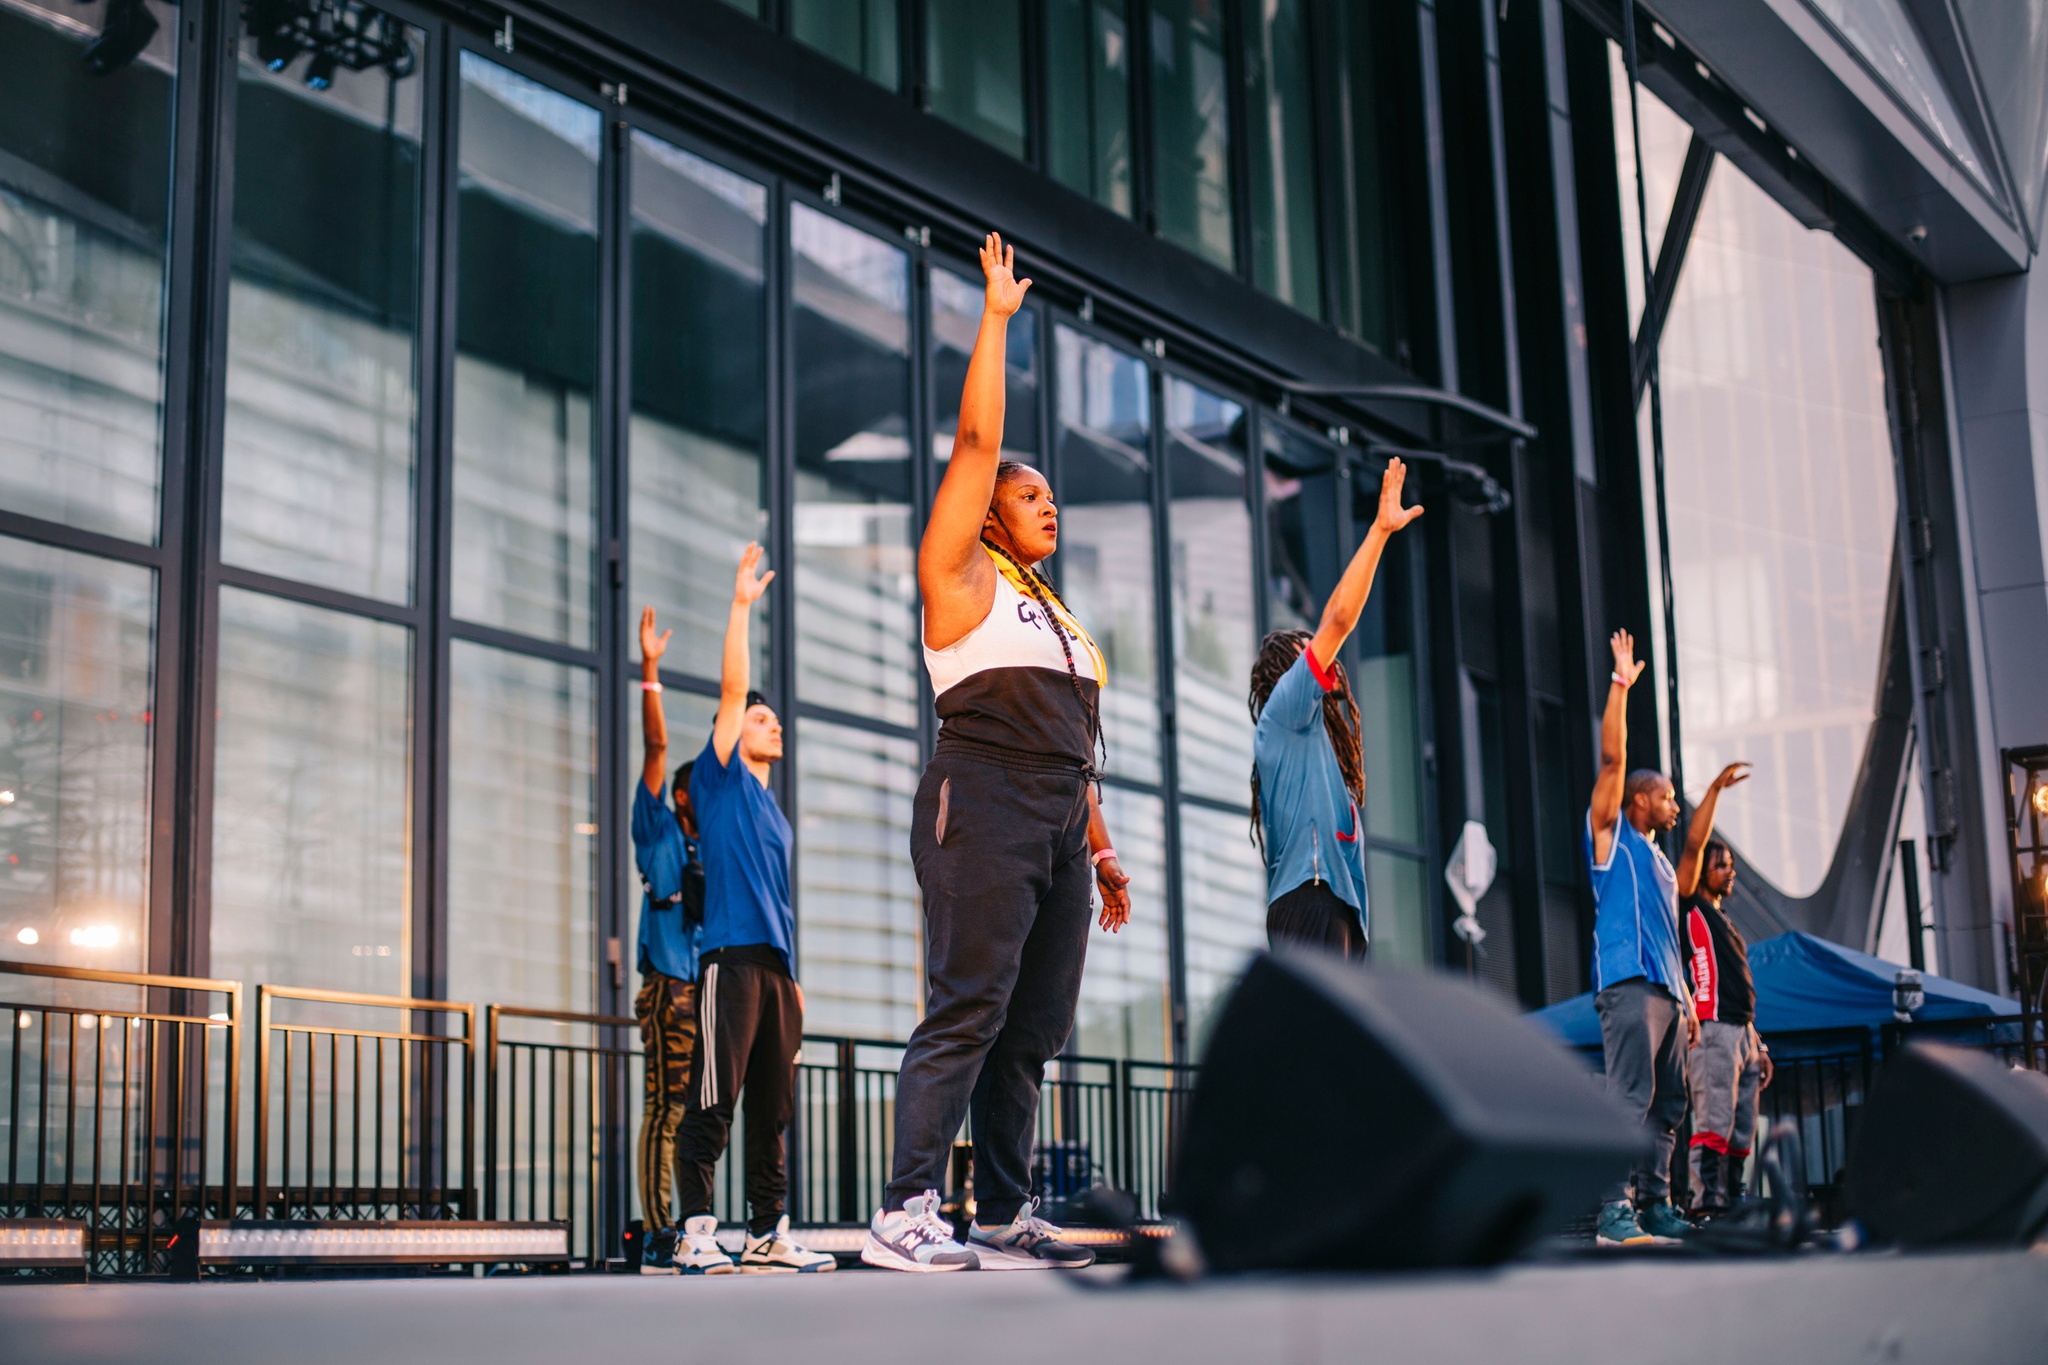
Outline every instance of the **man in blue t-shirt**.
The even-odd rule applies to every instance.
[[[790,891],[791,828],[768,785],[772,764],[783,756],[782,728],[774,711],[750,685],[749,618],[774,573],[758,574],[761,547],[749,543],[738,568],[723,649],[720,698],[711,737],[691,767],[690,794],[706,876],[693,1096],[679,1134],[686,1270],[699,1265],[716,1274],[716,1221],[710,1214],[715,1166],[727,1145],[736,1102],[745,1091],[745,1179],[750,1218],[739,1270],[750,1273],[830,1271],[836,1265],[830,1255],[808,1251],[788,1236],[785,1132],[794,1112],[796,1072],[802,1046],[803,998],[793,976],[794,914]]]
[[[1715,778],[1691,819],[1680,863],[1674,870],[1652,836],[1676,827],[1681,811],[1672,782],[1653,770],[1627,771],[1627,694],[1642,671],[1629,632],[1617,631],[1611,640],[1614,667],[1601,727],[1601,762],[1588,813],[1584,848],[1596,900],[1593,969],[1596,1008],[1601,1022],[1607,1089],[1644,1123],[1650,1157],[1601,1207],[1596,1236],[1602,1244],[1628,1244],[1683,1237],[1692,1227],[1670,1203],[1669,1174],[1677,1127],[1687,1111],[1685,1051],[1696,1044],[1700,1033],[1680,955],[1678,906],[1695,891],[1721,791],[1746,779],[1748,763],[1732,763]]]
[[[689,1092],[691,1053],[695,1045],[699,928],[703,914],[704,874],[696,853],[696,830],[688,793],[690,762],[675,771],[673,812],[665,783],[667,737],[658,668],[671,632],[656,632],[653,608],[643,611],[640,630],[642,658],[643,772],[635,787],[630,833],[644,890],[638,929],[637,966],[642,980],[635,1002],[645,1061],[645,1093],[637,1152],[644,1232],[640,1270],[649,1274],[676,1273],[677,1228],[672,1218],[673,1175],[682,1162],[676,1140]]]
[[[1265,637],[1252,669],[1249,702],[1255,724],[1252,802],[1256,829],[1267,867],[1269,944],[1305,943],[1328,948],[1348,958],[1363,958],[1368,948],[1369,914],[1358,817],[1364,794],[1364,770],[1358,712],[1339,653],[1363,613],[1382,554],[1392,535],[1422,515],[1422,507],[1402,507],[1405,464],[1394,457],[1383,474],[1377,515],[1324,607],[1317,631],[1277,630]]]

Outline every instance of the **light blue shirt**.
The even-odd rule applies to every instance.
[[[1304,884],[1318,879],[1343,901],[1357,908],[1369,939],[1370,931],[1357,806],[1343,783],[1342,771],[1324,724],[1322,700],[1335,678],[1318,675],[1307,649],[1275,685],[1258,720],[1253,753],[1260,781],[1260,811],[1265,840],[1269,903]]]
[[[1592,982],[1596,992],[1633,978],[1644,978],[1667,989],[1677,998],[1685,998],[1679,940],[1677,881],[1675,871],[1661,850],[1624,817],[1618,815],[1607,861],[1595,862],[1591,815],[1588,811],[1583,844],[1596,901]]]
[[[636,775],[631,831],[636,863],[645,885],[657,896],[668,901],[681,891],[685,868],[692,859],[691,841],[686,838],[669,802],[666,783],[659,794],[648,791],[645,781]],[[655,908],[648,893],[643,891],[637,948],[637,966],[642,975],[650,971],[692,982],[698,975],[698,928],[688,923],[681,903]]]

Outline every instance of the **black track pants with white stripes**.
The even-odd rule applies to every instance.
[[[752,949],[707,952],[701,966],[698,993],[698,1028],[687,1111],[677,1134],[680,1220],[712,1211],[714,1169],[728,1142],[736,1104],[743,1094],[745,1177],[751,1235],[760,1236],[773,1229],[784,1211],[788,1186],[784,1135],[793,1115],[797,1063],[801,1049],[803,1018],[795,981],[781,967],[735,957]]]

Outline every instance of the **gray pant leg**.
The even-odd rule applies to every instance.
[[[1690,1164],[1695,1192],[1702,1188],[1702,1164],[1706,1153],[1728,1151],[1736,1124],[1737,1083],[1750,1038],[1749,1027],[1703,1020],[1699,1045],[1687,1053],[1687,1069],[1693,1112]]]
[[[1637,1199],[1651,1201],[1668,1197],[1670,1161],[1678,1122],[1684,1117],[1686,1101],[1683,1067],[1684,1040],[1679,1007],[1670,993],[1642,978],[1633,978],[1601,991],[1595,1001],[1601,1024],[1608,1091],[1645,1125],[1646,1159],[1634,1171],[1632,1181],[1611,1190],[1608,1199],[1628,1198],[1631,1186]]]
[[[1753,1029],[1745,1029],[1745,1049],[1736,1087],[1732,1126],[1729,1137],[1729,1152],[1738,1162],[1749,1155],[1757,1129],[1758,1107],[1763,1054]]]

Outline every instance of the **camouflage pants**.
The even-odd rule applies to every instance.
[[[635,1015],[640,1027],[646,1082],[638,1145],[638,1175],[644,1226],[650,1230],[672,1226],[674,1184],[679,1158],[675,1142],[691,1080],[691,1058],[697,1036],[695,983],[647,971],[635,1001]]]

